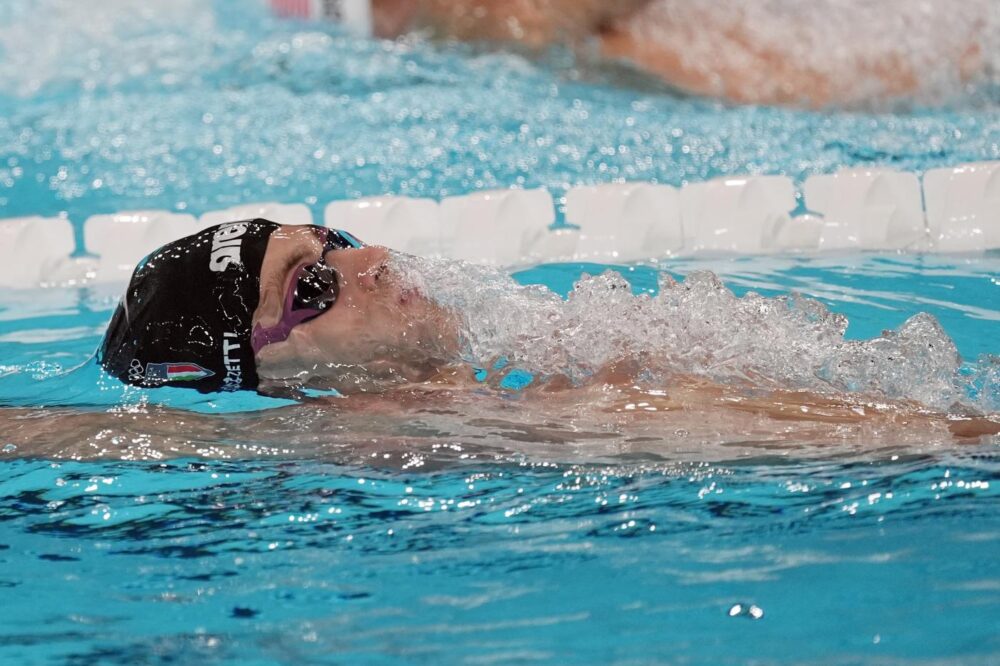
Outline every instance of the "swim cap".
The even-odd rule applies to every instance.
[[[168,385],[196,389],[202,392],[231,391],[257,388],[258,381],[251,341],[252,318],[259,302],[261,269],[269,238],[280,225],[263,219],[255,219],[217,225],[163,246],[140,262],[114,314],[98,354],[98,360],[107,371],[124,382],[149,387]]]

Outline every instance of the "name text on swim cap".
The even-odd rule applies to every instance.
[[[230,352],[239,349],[241,345],[233,339],[238,337],[236,333],[229,332],[225,332],[223,342],[223,356],[224,366],[226,370],[226,376],[223,381],[223,390],[228,391],[236,391],[240,389],[242,384],[242,375],[240,358],[237,356],[230,356]]]
[[[222,272],[232,263],[241,264],[240,248],[243,236],[247,229],[247,225],[242,223],[232,223],[222,226],[213,236],[210,264],[210,270],[217,272]]]

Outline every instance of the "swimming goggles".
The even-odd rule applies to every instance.
[[[363,247],[363,243],[347,232],[316,226],[312,228],[324,243],[320,258],[314,263],[301,265],[297,268],[285,298],[281,320],[276,325],[267,327],[256,325],[252,331],[251,344],[254,354],[267,345],[286,340],[296,326],[321,315],[336,303],[340,290],[340,277],[334,268],[326,264],[326,253],[335,250]]]

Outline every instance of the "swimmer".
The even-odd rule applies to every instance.
[[[918,451],[955,442],[987,442],[1000,432],[1000,419],[973,413],[941,413],[914,402],[854,393],[823,395],[794,389],[719,383],[677,372],[649,380],[649,368],[668,365],[654,358],[625,357],[609,362],[581,380],[555,373],[513,393],[495,378],[480,382],[462,356],[460,314],[434,301],[403,269],[407,260],[381,247],[367,246],[347,232],[312,226],[285,226],[261,219],[225,223],[163,246],[139,263],[111,321],[96,358],[108,373],[124,383],[150,389],[151,398],[107,410],[0,408],[0,430],[19,456],[144,459],[187,455],[221,457],[293,454],[360,461],[371,455],[416,450],[422,458],[421,440],[437,447],[444,436],[464,442],[465,449],[553,458],[634,454],[668,455],[673,459],[730,460],[737,449],[745,455],[801,454],[808,446],[824,455],[870,453],[880,447]],[[213,399],[225,393],[248,391],[296,400],[293,406],[226,416],[181,411],[157,405],[154,391],[164,386],[193,389]],[[332,396],[310,389],[336,389]],[[455,263],[455,270],[475,270]]]
[[[349,233],[315,226],[285,226],[259,219],[223,224],[163,246],[139,265],[111,321],[97,358],[103,367],[121,381],[144,387],[177,386],[208,393],[245,390],[277,395],[304,388],[334,389],[349,399],[337,401],[337,409],[360,412],[414,409],[436,400],[469,400],[470,389],[482,389],[460,357],[459,325],[455,313],[438,304],[400,276],[386,248],[365,245]],[[730,421],[738,413],[783,424],[798,421],[838,428],[854,424],[935,428],[965,439],[1000,432],[1000,422],[978,417],[943,417],[913,404],[831,398],[798,391],[747,392],[740,386],[723,387],[698,378],[679,376],[671,381],[669,394],[640,388],[642,367],[635,359],[623,359],[606,366],[582,384],[560,375],[548,378],[526,392],[548,405],[588,405],[630,419],[671,415],[688,423],[690,415],[720,412]],[[628,404],[643,403],[643,414],[629,414]],[[475,400],[488,402],[478,390]]]
[[[486,43],[518,44],[533,50],[557,43],[629,63],[684,91],[752,104],[791,104],[816,108],[877,105],[896,99],[939,99],[942,92],[952,92],[986,73],[991,41],[997,38],[996,16],[987,3],[967,2],[960,5],[942,0],[921,3],[917,12],[911,2],[877,3],[849,0],[747,2],[740,0],[473,0],[371,0],[374,34],[389,39],[414,31],[440,38]]]

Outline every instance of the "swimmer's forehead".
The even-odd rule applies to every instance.
[[[342,244],[335,246],[341,248],[360,247],[364,244],[348,232],[311,225],[281,225],[269,238],[261,273],[262,281],[274,276],[275,271],[281,272],[289,269],[297,260],[308,264],[319,259],[327,242],[327,233],[334,234]]]

